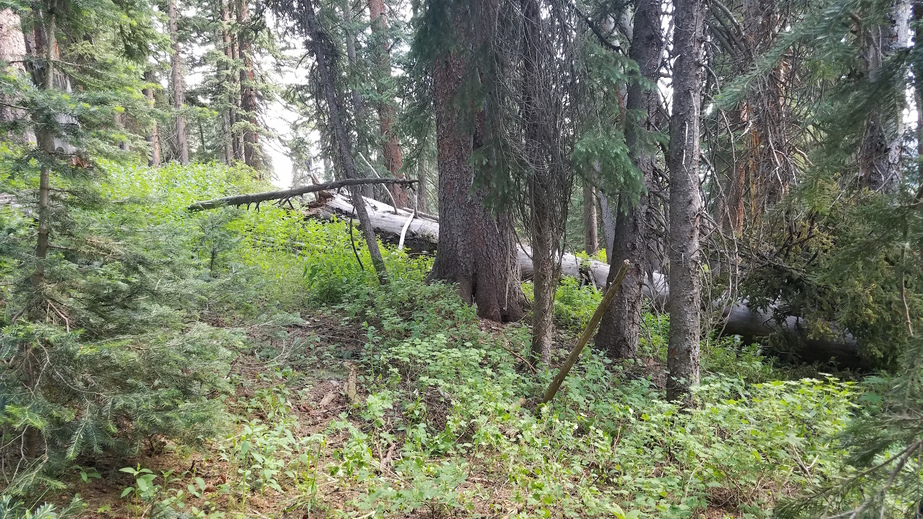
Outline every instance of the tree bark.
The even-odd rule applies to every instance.
[[[230,95],[230,78],[229,65],[233,62],[230,27],[231,21],[230,11],[227,0],[217,0],[220,14],[221,24],[219,31],[222,52],[224,59],[218,66],[218,77],[220,81],[221,101],[225,105],[221,110],[221,139],[225,164],[230,165],[234,162],[234,148],[232,127],[234,116],[235,96]]]
[[[603,242],[605,247],[607,260],[611,265],[612,259],[612,248],[615,238],[615,223],[617,207],[617,200],[610,200],[609,196],[601,190],[597,190],[597,195],[599,202],[603,234]]]
[[[871,114],[867,120],[859,154],[860,186],[892,193],[897,187],[901,178],[901,163],[903,131],[902,113],[904,96],[902,92],[896,92],[890,105]],[[911,10],[911,0],[893,0],[890,7],[886,24],[867,28],[863,32],[865,41],[864,60],[867,76],[873,81],[881,73],[884,61],[909,41]]]
[[[243,152],[244,162],[250,167],[258,171],[263,170],[262,152],[259,141],[258,129],[259,124],[257,114],[258,110],[252,42],[253,36],[253,30],[251,26],[248,0],[237,0],[239,29],[238,36],[240,57],[242,61],[242,67],[240,71],[240,100],[241,116],[247,120],[246,128],[242,131]]]
[[[604,316],[594,346],[606,351],[611,358],[633,358],[637,355],[641,318],[645,272],[649,270],[647,251],[651,235],[648,227],[649,193],[642,194],[637,207],[627,207],[616,216],[616,227],[611,247],[608,252],[610,263],[628,259],[630,265],[624,281],[617,290],[613,303]],[[653,177],[657,158],[656,151],[645,146],[642,132],[656,132],[656,116],[659,105],[659,91],[645,86],[640,79],[653,83],[658,81],[665,42],[661,31],[661,0],[640,0],[636,6],[629,57],[638,63],[641,78],[631,83],[627,94],[626,109],[630,112],[642,111],[646,114],[640,125],[628,124],[625,131],[626,142],[632,161],[642,174],[649,192],[653,189]]]
[[[594,187],[589,182],[584,182],[583,189],[583,194],[584,246],[585,252],[591,256],[595,256],[599,252],[598,243],[598,226],[597,207]]]
[[[485,190],[473,187],[477,172],[470,162],[472,154],[483,145],[483,113],[473,106],[459,107],[459,93],[469,66],[466,50],[479,45],[483,34],[474,34],[470,13],[484,11],[486,1],[466,3],[455,2],[455,9],[468,11],[455,14],[449,22],[456,39],[465,44],[449,50],[435,60],[433,72],[438,166],[439,170],[439,212],[442,222],[439,245],[430,279],[457,283],[462,300],[476,305],[480,317],[500,322],[517,321],[522,318],[525,299],[520,286],[512,220],[508,212],[500,211],[494,214],[485,205]],[[478,17],[482,19],[491,19],[488,15]]]
[[[378,73],[376,77],[376,88],[379,98],[377,109],[379,118],[380,137],[382,141],[382,155],[386,167],[394,178],[403,179],[404,175],[401,171],[403,165],[402,154],[399,138],[393,127],[395,112],[393,101],[389,96],[391,76],[390,44],[388,40],[386,8],[384,0],[368,0],[372,34],[372,43]],[[394,184],[390,187],[396,206],[401,207],[408,207],[408,195],[403,186],[398,184]]]
[[[25,73],[24,59],[26,54],[26,47],[19,14],[8,7],[7,9],[0,9],[0,61],[7,63],[6,70],[0,69],[0,73],[7,72],[17,75]],[[27,116],[24,111],[8,106],[15,104],[13,99],[0,95],[0,122],[11,122],[22,120]],[[29,141],[28,132],[24,131],[16,135],[8,134],[7,137],[15,141],[24,143]]]
[[[176,0],[168,0],[169,31],[172,43],[171,87],[173,95],[177,153],[179,160],[184,165],[189,164],[189,151],[184,110],[184,92],[178,29],[178,17]]]
[[[308,47],[315,58],[317,71],[327,106],[328,124],[331,130],[339,167],[347,179],[359,178],[348,137],[340,115],[340,96],[336,87],[334,75],[333,46],[321,29],[311,2],[305,2],[303,17],[304,27],[309,38]],[[361,190],[358,186],[351,186],[350,191],[351,197],[376,273],[381,284],[387,284],[387,271],[378,244],[376,236],[370,222]]]
[[[48,254],[51,225],[50,186],[51,162],[56,151],[55,138],[55,129],[43,122],[42,117],[32,120],[36,132],[37,142],[39,148],[46,158],[43,162],[40,170],[38,200],[38,223],[36,243],[36,265],[31,277],[31,286],[34,294],[28,310],[29,319],[35,322],[45,321],[44,308],[44,293],[46,281],[46,262]],[[42,11],[36,17],[33,31],[32,46],[26,45],[31,56],[33,65],[29,70],[34,84],[39,90],[50,91],[55,88],[55,61],[57,49],[56,32],[56,16],[54,12]],[[22,349],[24,382],[28,388],[33,388],[38,383],[39,369],[34,346],[28,345]],[[42,438],[39,430],[28,426],[24,438],[24,448],[28,457],[33,458],[38,457],[42,451]]]
[[[668,164],[670,173],[670,261],[669,284],[672,292],[668,302],[670,322],[668,357],[667,397],[672,400],[684,399],[690,387],[699,381],[700,302],[701,297],[699,225],[702,208],[702,200],[699,188],[700,122],[702,75],[701,65],[704,19],[703,0],[675,0],[673,51],[676,57],[673,76],[673,110],[670,123],[670,140]]]
[[[230,111],[231,141],[234,161],[244,161],[244,147],[242,133],[237,123],[242,119],[240,101],[241,86],[239,74],[235,74],[231,71],[229,82],[230,96]],[[231,61],[235,68],[240,67],[241,61],[241,55],[239,47],[239,39],[234,32],[229,32],[230,45],[229,49]],[[237,3],[232,0],[227,0],[233,27],[235,31],[239,31],[239,16],[237,12]]]
[[[155,167],[161,165],[161,156],[160,141],[158,129],[158,124],[156,119],[152,118],[151,126],[148,129],[146,139],[148,143],[149,151],[148,162],[149,166]],[[147,97],[149,105],[152,110],[155,106],[155,99],[154,90],[155,78],[152,70],[148,69],[145,73],[145,82],[149,84],[144,89],[145,96]]]

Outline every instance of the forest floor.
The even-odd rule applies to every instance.
[[[269,337],[280,335],[257,327],[250,330],[253,348],[236,356],[230,377],[235,391],[225,401],[234,418],[233,432],[226,438],[191,447],[155,439],[142,455],[132,461],[132,474],[123,461],[94,460],[94,466],[76,471],[67,481],[69,488],[61,497],[78,493],[88,505],[86,518],[181,517],[270,517],[275,518],[368,517],[620,517],[659,516],[622,511],[620,507],[585,510],[563,506],[540,492],[528,495],[531,482],[522,481],[541,474],[541,470],[516,468],[516,457],[474,433],[484,422],[478,418],[467,424],[449,424],[459,403],[437,383],[421,391],[411,380],[385,383],[380,372],[368,369],[366,329],[332,312],[305,317],[304,324],[288,328],[281,341]],[[777,496],[798,493],[797,479],[780,485],[767,476],[765,482],[707,487],[697,507],[663,515],[705,518],[754,517],[754,510],[772,503]],[[554,492],[583,501],[586,484],[602,496],[606,486],[616,487],[619,470],[611,459],[588,463],[562,475],[573,478]],[[409,438],[408,406],[391,405],[397,401],[422,403],[421,422],[432,438],[447,430],[452,445],[442,445],[421,456],[414,447],[420,440]],[[645,382],[652,391],[662,391],[664,365],[652,357],[626,367],[625,377]],[[593,456],[611,457],[621,437],[589,434],[594,426],[572,424],[577,439],[588,443],[609,442],[593,449]],[[509,339],[509,327],[479,320],[477,327],[499,344]],[[514,421],[497,431],[508,441],[522,444],[531,441]],[[527,416],[540,415],[535,400],[522,397],[509,408]],[[658,460],[638,477],[663,478],[672,472]],[[566,331],[558,336],[559,359],[564,357],[574,337]],[[349,400],[350,371],[357,373],[355,402]],[[666,486],[657,492],[661,498],[678,497]],[[553,445],[540,442],[530,448],[547,449]],[[139,483],[149,473],[148,484]]]

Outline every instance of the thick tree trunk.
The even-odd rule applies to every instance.
[[[262,152],[259,141],[258,129],[259,124],[257,115],[258,110],[254,63],[252,46],[253,30],[251,26],[248,0],[237,0],[239,30],[238,35],[240,54],[242,65],[240,72],[240,101],[241,115],[248,122],[242,133],[243,151],[244,162],[249,166],[259,171],[263,168]]]
[[[901,176],[901,157],[903,133],[902,113],[904,94],[897,92],[891,106],[871,114],[866,122],[866,127],[859,154],[860,185],[873,190],[894,191],[898,186]],[[864,28],[865,44],[864,60],[867,76],[874,80],[880,73],[885,60],[909,41],[911,10],[911,0],[893,0],[888,15],[888,19],[886,25]]]
[[[189,163],[189,151],[184,110],[184,95],[182,69],[178,30],[178,16],[176,0],[168,0],[169,31],[172,43],[171,72],[171,86],[173,97],[177,153],[179,160],[184,165]]]
[[[670,125],[670,142],[668,163],[670,174],[670,264],[669,281],[671,296],[668,302],[670,321],[668,360],[667,397],[674,400],[682,399],[699,379],[699,358],[701,287],[700,273],[701,251],[699,240],[699,222],[703,208],[699,186],[700,122],[702,71],[701,65],[704,19],[705,14],[703,0],[675,0],[673,53],[676,57],[673,75],[673,101]]]
[[[403,164],[401,148],[399,138],[393,128],[393,121],[395,117],[395,109],[389,96],[391,76],[390,44],[388,40],[386,8],[384,0],[368,0],[372,34],[372,39],[378,72],[376,78],[376,88],[379,98],[377,109],[379,118],[380,137],[382,141],[382,155],[386,167],[392,176],[400,179],[404,178],[401,168]],[[395,184],[391,186],[391,193],[397,207],[409,207],[407,193],[403,186]]]
[[[304,5],[304,28],[309,38],[308,46],[316,61],[316,66],[328,111],[328,125],[333,134],[332,138],[335,146],[339,167],[347,179],[355,179],[359,178],[350,145],[349,138],[345,130],[340,114],[340,96],[336,87],[334,74],[333,47],[319,25],[313,5],[307,1]],[[387,271],[378,244],[376,236],[370,222],[360,187],[353,185],[350,189],[351,198],[375,269],[380,283],[387,284]]]
[[[594,186],[588,182],[584,182],[583,187],[583,212],[584,234],[584,248],[586,253],[591,256],[595,256],[599,251],[597,206]]]
[[[439,212],[442,222],[439,245],[430,279],[458,283],[461,296],[466,302],[476,304],[479,316],[496,321],[516,321],[522,318],[525,299],[520,287],[512,220],[507,212],[493,213],[485,207],[485,191],[473,186],[477,172],[470,162],[471,154],[482,145],[475,106],[459,109],[459,92],[469,65],[461,53],[477,44],[476,38],[484,36],[472,34],[465,16],[459,14],[451,22],[457,40],[466,44],[449,51],[436,60],[433,71],[439,176]],[[474,13],[483,7],[481,1],[469,4]]]
[[[148,144],[149,150],[148,162],[149,166],[155,167],[161,165],[161,155],[160,142],[157,119],[153,119],[147,133],[146,139]],[[144,90],[145,96],[147,97],[149,105],[152,110],[155,106],[155,97],[154,90],[155,78],[152,70],[145,71],[145,82],[149,84]]]
[[[641,317],[642,291],[646,271],[650,269],[647,260],[647,248],[651,238],[648,225],[649,194],[643,194],[637,206],[617,214],[614,240],[608,253],[611,265],[628,259],[630,265],[624,281],[616,292],[613,302],[604,316],[595,343],[596,347],[605,350],[611,358],[634,358],[637,354]],[[634,19],[629,57],[638,63],[640,76],[647,82],[654,83],[658,80],[665,43],[661,27],[661,0],[642,0],[638,2]],[[645,147],[642,132],[656,131],[655,119],[659,104],[658,91],[645,86],[640,79],[631,83],[627,95],[626,108],[628,112],[642,111],[646,114],[640,126],[628,124],[626,130],[626,144],[633,162],[643,175],[645,184],[651,192],[656,161],[656,150]]]

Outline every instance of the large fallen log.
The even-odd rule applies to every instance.
[[[834,358],[840,366],[855,368],[864,366],[856,340],[847,333],[823,337],[812,337],[805,322],[800,317],[790,316],[777,320],[772,314],[773,307],[765,310],[750,308],[745,300],[730,304],[723,311],[723,320],[718,326],[718,333],[724,335],[739,335],[746,341],[776,335],[783,338],[803,360],[824,362]],[[372,226],[383,241],[397,245],[403,239],[404,246],[416,253],[434,252],[438,243],[439,223],[434,217],[421,215],[370,199],[365,199]],[[562,260],[562,275],[582,278],[600,288],[605,287],[609,272],[609,264],[597,261],[582,261],[573,254],[564,254]],[[353,207],[348,198],[338,194],[324,194],[316,203],[307,205],[306,216],[318,218],[340,217],[345,218],[353,217]],[[657,272],[650,272],[644,286],[645,297],[662,305],[670,295],[665,276]],[[518,255],[523,278],[531,278],[533,267],[530,248],[520,244]],[[221,206],[211,202],[222,202],[227,205],[248,203],[241,197],[230,198],[195,204],[188,209],[198,210]],[[248,197],[260,196],[260,201],[291,198],[291,190],[244,196]],[[304,193],[322,191],[324,184],[305,187]]]
[[[856,340],[847,333],[834,336],[812,337],[805,322],[799,317],[789,316],[782,320],[776,320],[772,314],[772,308],[765,310],[749,308],[744,300],[732,304],[723,311],[723,320],[717,326],[720,335],[739,335],[747,342],[777,334],[804,360],[824,362],[834,358],[840,366],[856,368],[864,366]],[[413,217],[408,226],[406,221],[414,215],[406,210],[395,210],[389,205],[372,200],[367,200],[372,225],[384,241],[397,244],[403,230],[405,234],[404,244],[411,250],[417,252],[433,252],[438,244],[439,228],[438,221],[430,217]],[[582,277],[601,289],[605,287],[609,272],[609,264],[597,261],[582,261],[573,254],[564,254],[562,260],[562,274],[571,277]],[[310,216],[321,217],[339,216],[348,218],[352,212],[352,207],[347,198],[341,195],[334,195],[322,204],[310,210]],[[669,294],[665,276],[657,272],[651,272],[644,286],[645,297],[663,305]],[[527,279],[531,277],[533,270],[530,248],[521,244],[518,253],[522,274]]]

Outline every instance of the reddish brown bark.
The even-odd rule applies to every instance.
[[[479,316],[496,321],[515,321],[522,318],[525,299],[519,284],[519,266],[515,247],[512,221],[508,213],[502,211],[495,214],[485,207],[485,190],[473,187],[477,171],[470,163],[471,154],[482,146],[482,123],[477,123],[479,112],[472,106],[465,111],[458,108],[459,91],[468,68],[467,55],[461,54],[465,49],[456,48],[445,52],[437,58],[433,69],[438,167],[439,171],[439,212],[442,222],[437,253],[430,279],[457,283],[461,296],[466,302],[476,304]],[[455,15],[451,21],[456,39],[476,47],[482,34],[476,35],[472,29],[470,17],[464,12]],[[468,4],[473,12],[483,9],[486,2],[479,1]]]
[[[380,100],[377,107],[379,119],[379,126],[382,142],[382,154],[386,168],[395,178],[404,179],[401,170],[403,165],[402,154],[399,138],[393,128],[396,112],[392,103],[388,98],[388,84],[391,78],[390,44],[388,40],[386,7],[384,0],[368,0],[373,40],[378,71],[376,87]],[[405,188],[400,185],[394,185],[390,187],[395,203],[400,207],[409,207],[408,196]]]
[[[239,31],[238,35],[240,58],[242,62],[242,67],[240,71],[240,103],[241,115],[248,122],[242,133],[243,157],[245,164],[259,171],[263,168],[262,154],[259,141],[257,113],[258,109],[252,41],[254,31],[250,25],[250,17],[248,0],[237,0]]]
[[[184,164],[189,164],[189,151],[184,110],[184,96],[179,39],[177,23],[178,19],[176,0],[168,0],[169,31],[172,42],[171,73],[170,80],[173,97],[173,104],[174,110],[177,154],[180,162]]]

